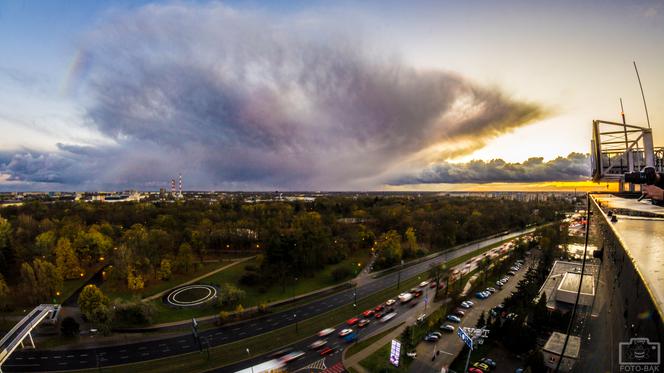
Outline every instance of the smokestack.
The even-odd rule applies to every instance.
[[[175,196],[175,179],[171,179],[171,195],[174,196]]]
[[[182,176],[180,172],[179,177],[179,196],[182,197],[183,195],[183,187]]]

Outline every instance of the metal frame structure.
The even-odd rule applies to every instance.
[[[594,120],[591,144],[591,156],[592,178],[594,182],[609,181],[618,181],[620,185],[620,191],[625,191],[624,174],[628,172],[640,171],[647,166],[655,167],[658,173],[664,171],[664,148],[655,148],[653,144],[653,136],[650,128],[602,120]],[[634,192],[634,185],[630,184],[628,189]]]
[[[29,313],[7,333],[4,336],[0,341],[0,372],[2,372],[1,367],[18,346],[24,347],[24,339],[28,337],[32,348],[36,348],[31,334],[32,330],[38,326],[40,322],[44,320],[47,316],[54,315],[56,318],[60,307],[56,304],[42,304],[34,308],[30,313]]]

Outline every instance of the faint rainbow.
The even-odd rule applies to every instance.
[[[83,49],[79,49],[76,53],[70,64],[61,88],[61,92],[66,95],[75,93],[78,83],[86,76],[90,69],[92,59],[90,54]]]

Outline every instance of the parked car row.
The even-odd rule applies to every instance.
[[[468,372],[471,373],[483,373],[490,372],[496,368],[497,366],[496,362],[490,358],[485,357],[475,362],[469,367]]]

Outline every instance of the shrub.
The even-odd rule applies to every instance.
[[[332,278],[334,282],[338,282],[347,278],[351,276],[352,275],[352,271],[348,268],[344,266],[341,266],[334,269],[331,274]]]
[[[73,318],[71,317],[67,317],[62,321],[61,326],[61,334],[66,337],[73,337],[78,335],[80,331],[80,327],[79,323]]]
[[[260,281],[260,276],[255,272],[245,272],[241,277],[239,281],[243,285],[249,286],[253,286],[259,283]]]

